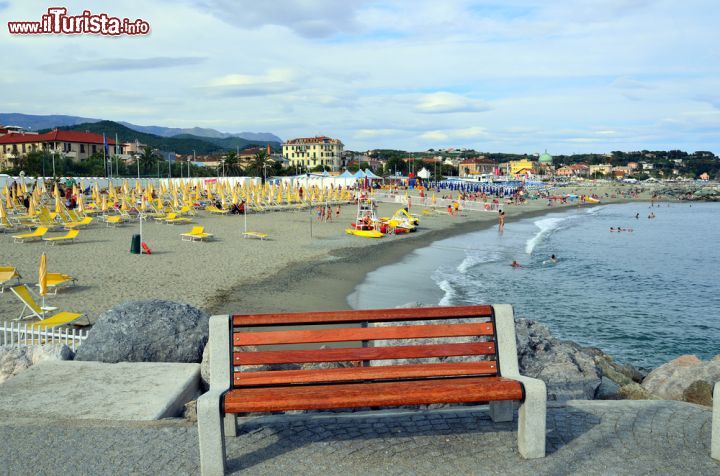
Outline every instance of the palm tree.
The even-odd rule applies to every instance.
[[[242,175],[242,168],[240,164],[240,159],[235,151],[230,152],[224,157],[228,175],[233,175],[235,176]]]
[[[142,169],[146,174],[150,169],[151,171],[157,160],[157,158],[151,146],[145,146],[142,152],[139,157],[139,161]]]
[[[250,169],[251,173],[262,178],[262,184],[266,183],[265,182],[266,176],[266,168],[268,167],[272,168],[269,157],[266,151],[261,149],[255,155],[251,164]]]

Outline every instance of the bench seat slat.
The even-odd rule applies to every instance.
[[[246,352],[234,352],[233,357],[234,365],[253,365],[350,361],[398,359],[444,357],[453,356],[486,355],[495,354],[495,342],[477,342],[471,343],[417,345],[385,347],[350,348],[268,351]]]
[[[297,313],[254,314],[246,315],[233,315],[233,326],[291,325],[330,323],[359,323],[368,321],[373,322],[413,320],[426,320],[460,318],[492,317],[492,305],[476,305],[474,306],[459,306],[428,308],[404,308],[340,311],[332,311]]]
[[[273,331],[267,332],[235,332],[234,337],[234,346],[269,345],[334,342],[346,342],[368,340],[426,338],[472,336],[493,336],[493,326],[491,322],[486,323],[463,324],[426,325],[361,328],[351,328],[312,330]]]
[[[359,367],[312,370],[289,370],[246,372],[234,372],[234,385],[238,387],[321,383],[377,380],[425,378],[430,377],[471,376],[483,375],[492,376],[497,375],[497,366],[495,361],[482,361],[478,362],[467,362],[428,364],[420,364],[368,367]]]
[[[372,383],[302,386],[234,389],[228,392],[224,398],[224,412],[229,413],[262,412],[367,407],[397,406],[442,403],[468,403],[503,400],[523,400],[523,388],[520,382],[500,377],[474,377],[468,378]]]

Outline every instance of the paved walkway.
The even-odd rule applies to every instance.
[[[515,423],[492,423],[486,412],[473,409],[432,411],[385,415],[371,414],[308,419],[301,416],[275,417],[242,425],[239,438],[228,439],[228,465],[231,472],[250,474],[429,474],[505,474],[560,475],[564,474],[693,475],[720,475],[720,463],[709,458],[711,412],[701,407],[678,402],[654,401],[586,402],[576,401],[548,408],[548,456],[544,459],[527,461],[520,458],[516,449]],[[24,475],[107,474],[199,474],[196,426],[178,420],[142,423],[20,420],[4,418],[0,422],[0,474]]]

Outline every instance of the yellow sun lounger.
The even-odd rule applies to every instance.
[[[42,307],[38,305],[30,291],[25,285],[20,285],[11,288],[11,291],[23,302],[24,306],[19,317],[16,319],[36,318],[41,321],[33,324],[33,327],[55,327],[73,323],[73,325],[90,325],[89,319],[86,324],[79,324],[75,322],[81,318],[83,314],[62,311],[48,317],[45,313],[57,310],[57,307]]]
[[[182,241],[202,241],[209,238],[211,238],[215,235],[208,233],[204,233],[204,226],[194,226],[190,232],[186,233],[182,233],[180,236]]]
[[[78,221],[69,222],[64,224],[65,228],[68,229],[79,228],[84,227],[88,225],[92,222],[93,218],[91,217],[84,217],[84,218]]]
[[[261,240],[265,240],[269,235],[265,233],[250,231],[252,232],[242,232],[243,238],[256,238]]]
[[[178,217],[177,213],[169,213],[166,217],[161,220],[162,221],[168,224],[183,224],[191,222],[191,218],[182,217]]]
[[[209,213],[218,214],[227,214],[231,211],[229,210],[224,210],[217,207],[213,205],[208,205],[205,210],[211,212]]]
[[[43,241],[49,242],[54,245],[58,243],[63,243],[74,242],[80,231],[76,229],[71,229],[66,235],[57,237],[47,238],[43,238]]]
[[[62,273],[53,273],[47,272],[47,285],[48,289],[53,289],[53,294],[56,295],[58,291],[61,287],[66,287],[70,285],[75,286],[77,281],[77,279],[69,275]]]
[[[15,267],[4,267],[0,267],[0,293],[4,293],[5,285],[8,285],[12,280],[16,280],[18,285],[21,277],[17,271]]]
[[[42,239],[42,237],[48,232],[48,228],[44,226],[39,226],[35,231],[31,233],[27,233],[13,236],[15,243],[23,243],[28,240]]]
[[[105,218],[106,226],[108,227],[113,226],[117,226],[121,225],[125,222],[124,221],[122,217],[118,215],[106,215]]]

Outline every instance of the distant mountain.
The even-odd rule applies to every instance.
[[[0,113],[0,125],[6,125],[19,126],[29,130],[37,131],[43,129],[51,129],[57,127],[71,126],[84,123],[100,122],[100,119],[85,118],[76,116],[58,115],[30,115],[18,113]]]
[[[259,133],[251,132],[231,133],[221,132],[214,129],[197,127],[189,128],[174,128],[158,126],[142,126],[126,122],[118,121],[117,123],[136,131],[164,137],[170,137],[188,134],[197,137],[219,139],[234,137],[263,144],[270,143],[282,143],[282,139],[271,133]],[[104,120],[101,119],[62,115],[32,115],[17,113],[0,113],[0,125],[10,125],[19,126],[29,130],[51,129],[90,123],[96,123]]]
[[[197,127],[189,128],[173,128],[158,126],[140,126],[125,122],[119,122],[119,123],[137,131],[149,133],[165,137],[172,137],[190,135],[197,137],[220,139],[235,137],[252,141],[282,143],[282,139],[271,133],[261,133],[249,132],[231,133],[221,132],[214,129]]]
[[[61,127],[58,129],[80,131],[104,134],[109,138],[113,139],[117,136],[118,140],[122,142],[139,142],[161,150],[175,152],[181,154],[190,154],[194,153],[202,155],[258,146],[264,147],[266,143],[250,141],[238,138],[216,139],[188,135],[183,137],[164,137],[152,134],[136,131],[116,122],[108,121],[101,121]],[[270,143],[276,149],[279,143]]]

